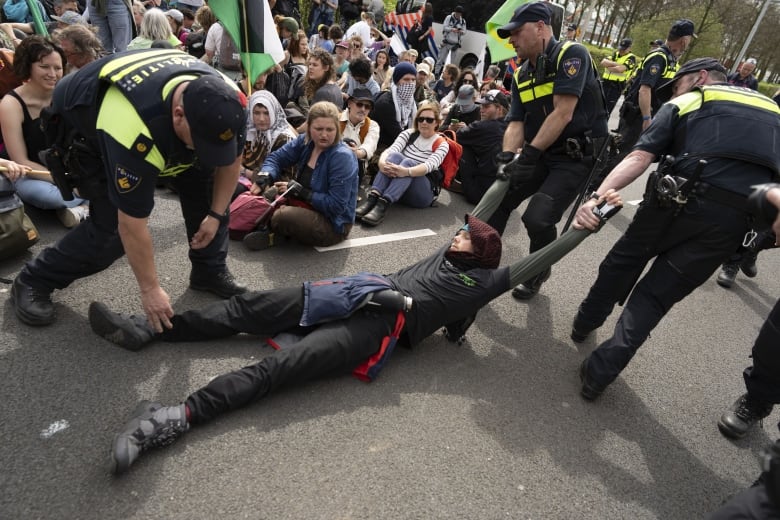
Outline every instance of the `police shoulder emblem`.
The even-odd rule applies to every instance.
[[[655,75],[659,73],[660,67],[657,65],[652,65],[649,70],[649,74],[651,75]]]
[[[563,70],[566,75],[571,78],[577,75],[581,69],[582,61],[580,58],[569,58],[563,61]]]
[[[128,170],[124,167],[117,164],[115,172],[115,183],[119,193],[127,193],[135,189],[141,182],[142,178],[138,175]]]

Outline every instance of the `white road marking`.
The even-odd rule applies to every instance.
[[[642,201],[644,199],[636,199],[638,200],[627,201],[626,203],[630,205],[635,206],[639,205]]]
[[[359,247],[389,242],[409,239],[427,236],[434,236],[437,234],[429,229],[416,230],[387,234],[377,236],[349,239],[333,246],[325,247],[314,247],[319,252],[323,252],[355,247]]]
[[[41,438],[47,439],[52,437],[55,434],[68,428],[69,426],[68,420],[62,420],[56,421],[50,425],[47,429],[41,431],[40,434]]]

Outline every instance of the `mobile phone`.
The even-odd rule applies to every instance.
[[[454,118],[450,120],[450,124],[453,125],[457,124],[461,121],[458,119],[454,119]]]

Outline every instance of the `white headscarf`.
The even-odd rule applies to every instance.
[[[417,84],[412,82],[399,85],[394,82],[391,86],[391,92],[396,108],[396,118],[401,128],[406,129],[412,127],[412,122],[416,114],[416,104],[414,98],[414,92]]]
[[[286,119],[284,110],[278,100],[268,90],[257,90],[249,98],[249,107],[247,117],[247,125],[246,142],[254,142],[258,135],[258,131],[255,126],[252,117],[253,108],[259,103],[267,109],[269,113],[270,121],[269,129],[264,132],[270,147],[275,141],[280,134],[286,133],[293,139],[298,136]]]

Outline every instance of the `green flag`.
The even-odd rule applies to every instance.
[[[241,56],[241,61],[249,79],[249,86],[253,85],[258,75],[266,71],[282,60],[284,56],[283,48],[274,23],[269,5],[267,0],[210,0],[209,6],[217,18],[235,42]]]
[[[43,20],[41,11],[39,8],[40,3],[36,0],[26,0],[30,13],[33,19],[32,23],[34,28],[35,33],[45,37],[49,37],[49,33]]]
[[[485,30],[487,37],[487,43],[490,53],[492,63],[509,59],[516,56],[515,50],[509,43],[507,39],[500,38],[497,33],[497,29],[509,22],[515,10],[520,6],[528,2],[530,0],[507,0],[485,24]]]

